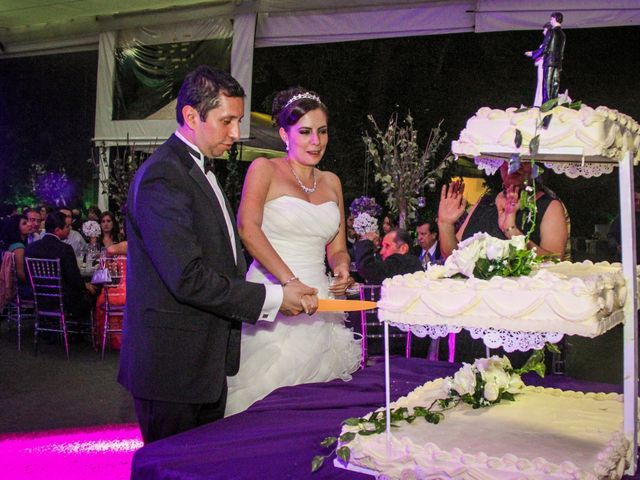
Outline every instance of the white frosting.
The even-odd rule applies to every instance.
[[[628,296],[621,264],[604,262],[595,264],[589,261],[579,263],[564,262],[544,265],[529,276],[513,277],[494,277],[489,280],[475,279],[431,279],[426,271],[396,276],[384,281],[378,306],[379,319],[390,323],[416,326],[433,325],[444,325],[469,328],[487,328],[526,332],[554,332],[592,337],[598,336],[623,320],[622,309]]]
[[[593,108],[583,104],[579,110],[574,110],[561,106],[555,107],[551,111],[543,113],[537,108],[532,108],[525,111],[516,113],[516,107],[503,110],[482,107],[468,121],[458,140],[452,143],[452,152],[457,155],[476,157],[486,154],[508,151],[529,155],[529,142],[536,133],[540,135],[539,151],[554,151],[559,153],[579,150],[583,156],[598,156],[620,161],[626,152],[632,152],[636,165],[640,159],[640,125],[629,116],[604,106]],[[549,114],[553,115],[548,129],[536,128],[542,117]],[[521,131],[523,140],[520,149],[516,148],[514,142],[516,129]]]
[[[393,429],[389,444],[386,434],[366,436],[357,435],[348,445],[351,450],[350,464],[383,473],[380,478],[401,479],[443,479],[447,478],[516,480],[548,478],[553,479],[620,479],[624,471],[630,443],[621,432],[623,415],[622,396],[617,394],[575,392],[527,386],[514,402],[504,401],[491,407],[474,410],[465,404],[444,412],[445,418],[437,426],[418,419],[411,424],[401,422],[399,427]],[[443,398],[443,379],[437,379],[422,386],[391,404],[391,408],[428,406],[436,399]],[[358,431],[357,427],[344,426],[341,433]]]

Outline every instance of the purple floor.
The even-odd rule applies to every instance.
[[[7,480],[55,480],[59,479],[72,480],[88,479],[95,480],[112,480],[129,479],[131,460],[134,452],[143,446],[137,424],[128,424],[60,430],[4,435],[0,436],[0,478]]]

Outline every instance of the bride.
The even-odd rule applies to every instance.
[[[280,128],[279,133],[286,146],[288,157],[272,159],[260,158],[253,161],[245,180],[238,217],[238,225],[241,238],[254,260],[247,274],[247,280],[285,285],[291,282],[301,282],[318,289],[319,298],[343,295],[353,281],[349,274],[350,258],[347,254],[342,189],[337,175],[315,168],[323,156],[328,142],[327,109],[316,93],[297,87],[279,93],[274,100],[273,117]],[[344,324],[345,314],[324,312],[309,316],[305,314],[293,317],[278,316],[274,322],[258,322],[254,325],[243,325],[241,349],[241,365],[237,375],[228,378],[229,390],[225,416],[239,413],[278,387],[315,382],[323,382],[338,378],[347,381],[358,367],[360,359],[360,342]],[[325,271],[325,253],[333,274],[331,287]]]

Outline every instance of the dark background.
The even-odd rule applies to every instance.
[[[398,111],[402,118],[410,109],[423,145],[431,128],[444,118],[443,128],[448,132],[446,145],[456,138],[468,119],[482,106],[498,108],[532,104],[535,87],[535,67],[522,52],[537,48],[543,38],[538,30],[479,34],[471,33],[300,46],[272,47],[255,50],[252,110],[268,112],[274,92],[292,85],[300,85],[318,92],[330,110],[330,141],[327,153],[320,166],[336,172],[343,181],[346,202],[367,192],[383,200],[370,172],[365,176],[364,146],[360,136],[369,126],[366,115],[371,114],[384,126],[392,112]],[[79,186],[79,200],[92,201],[97,193],[96,174],[91,163],[91,140],[94,128],[97,51],[0,60],[0,202],[18,201],[31,193],[30,183],[32,164],[40,163],[50,170],[59,170],[61,166]],[[640,26],[596,29],[566,30],[567,42],[560,91],[568,90],[571,97],[594,107],[605,104],[640,120],[640,92],[638,88]],[[565,201],[571,215],[574,235],[591,235],[594,224],[608,222],[618,211],[617,174],[591,179],[569,179],[563,176],[550,174],[545,182]],[[435,195],[428,195],[428,208],[433,209]]]

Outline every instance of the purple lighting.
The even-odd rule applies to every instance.
[[[0,436],[0,466],[1,478],[9,480],[26,480],[47,478],[47,480],[66,479],[82,479],[91,478],[92,480],[125,479],[129,478],[131,460],[134,452],[143,445],[138,428],[136,424],[90,427],[42,432],[25,433]]]

